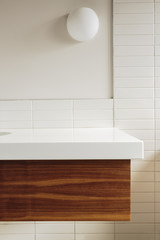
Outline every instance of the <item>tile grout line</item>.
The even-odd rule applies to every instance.
[[[31,100],[31,127],[33,130],[33,124],[34,126],[33,121],[33,100]]]

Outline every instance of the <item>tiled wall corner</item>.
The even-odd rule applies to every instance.
[[[115,126],[143,140],[145,147],[145,156],[144,160],[136,160],[132,161],[131,186],[131,196],[132,202],[131,206],[132,218],[130,223],[118,222],[115,223],[115,240],[130,239],[134,240],[141,239],[147,239],[154,240],[154,235],[155,207],[154,200],[154,161],[155,139],[154,103],[154,0],[114,0],[113,12],[114,20],[114,92],[114,120]]]

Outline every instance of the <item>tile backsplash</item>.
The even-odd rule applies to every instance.
[[[114,65],[114,99],[74,100],[52,100],[0,101],[0,129],[11,128],[57,128],[80,127],[117,127],[143,140],[145,149],[145,156],[144,160],[135,160],[131,162],[131,197],[132,201],[131,205],[132,217],[131,222],[22,222],[6,222],[8,223],[0,222],[0,240],[65,240],[153,240],[160,240],[160,0],[113,0],[113,29]]]
[[[57,128],[88,127],[113,127],[113,99],[103,99],[101,100],[44,100],[10,101],[0,101],[0,129],[9,128],[31,128],[35,129],[44,128]]]

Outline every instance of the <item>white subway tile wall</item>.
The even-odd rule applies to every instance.
[[[155,10],[157,7],[153,0],[114,0],[113,12],[114,30],[114,71],[115,75],[114,82],[114,120],[115,126],[126,131],[131,134],[143,140],[145,147],[145,156],[143,161],[141,160],[132,161],[131,183],[132,201],[131,207],[132,215],[132,219],[130,223],[115,223],[115,240],[128,239],[135,240],[148,239],[153,240],[156,236],[159,240],[158,231],[156,231],[157,235],[155,235],[155,224],[156,220],[155,213],[159,206],[158,204],[156,210],[155,196],[156,192],[155,179],[155,99],[155,68],[156,66],[157,76],[159,76],[159,58],[155,55],[155,34],[159,34],[159,26],[154,25],[155,17]],[[158,96],[160,91],[157,90],[156,96]],[[157,88],[160,84],[157,79]],[[157,13],[155,18],[159,18]],[[160,115],[158,111],[156,116]],[[156,42],[158,42],[159,38],[157,38]],[[159,185],[157,185],[158,190]]]
[[[5,222],[0,222],[0,240],[76,240],[160,240],[160,0],[113,0],[113,27],[114,67],[113,71],[114,75],[114,99],[72,100],[56,100],[0,101],[0,129],[11,128],[55,128],[84,127],[117,127],[143,140],[145,149],[145,156],[144,160],[135,160],[131,162],[131,222]]]

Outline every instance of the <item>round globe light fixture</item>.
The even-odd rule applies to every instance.
[[[68,32],[72,38],[78,41],[87,41],[92,39],[97,34],[99,27],[99,20],[97,15],[93,9],[85,7],[82,7],[75,10],[68,15],[67,22],[67,26]]]

